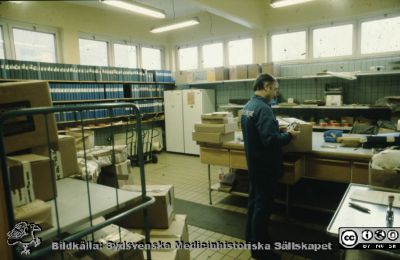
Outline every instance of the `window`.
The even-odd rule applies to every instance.
[[[330,57],[351,55],[353,47],[353,24],[344,25],[324,28],[322,28],[313,30],[313,55],[315,58]]]
[[[206,68],[218,67],[223,66],[223,44],[221,43],[216,43],[212,44],[202,45],[202,57],[203,67]]]
[[[108,59],[107,42],[103,41],[83,39],[80,38],[79,41],[80,60],[80,64],[85,65],[104,66],[108,66]]]
[[[306,58],[306,31],[301,31],[297,32],[272,35],[271,39],[272,61],[279,61],[298,60]]]
[[[115,66],[118,67],[137,68],[137,59],[136,46],[130,45],[117,44],[113,44],[114,50],[114,56]]]
[[[35,61],[42,62],[56,62],[55,34],[26,30],[22,29],[12,28],[14,44],[16,59],[19,60]]]
[[[155,70],[159,70],[162,69],[161,62],[161,50],[159,49],[142,47],[141,49],[142,59],[142,68],[147,69]]]
[[[363,54],[380,53],[385,52],[400,51],[400,16],[396,17],[365,22],[361,23],[361,53]]]
[[[4,59],[5,58],[4,47],[3,32],[3,27],[0,26],[0,59]]]
[[[242,39],[244,40],[239,40],[229,41],[228,44],[228,51],[229,65],[233,65],[250,64],[253,62],[253,52],[252,39]]]
[[[198,48],[196,47],[189,47],[187,48],[181,48],[178,50],[178,54],[179,66],[180,70],[186,70],[197,69],[198,67]]]

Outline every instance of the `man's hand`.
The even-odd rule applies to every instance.
[[[300,132],[301,131],[289,130],[288,132],[291,136],[292,140],[296,140],[297,137]]]

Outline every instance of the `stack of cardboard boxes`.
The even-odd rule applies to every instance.
[[[187,243],[189,242],[189,237],[186,219],[186,215],[179,215],[174,213],[174,189],[172,185],[146,185],[146,195],[155,197],[155,203],[148,207],[148,221],[150,229],[150,243],[166,244],[171,246],[168,248],[152,249],[152,259],[179,260],[190,260],[190,251],[182,249],[175,249],[176,243],[181,241]],[[119,221],[118,225],[134,233],[144,235],[144,225],[143,212],[139,211],[128,216]],[[131,191],[140,192],[142,191],[141,186],[137,185],[124,185],[122,189]],[[133,204],[128,207],[134,207],[138,204]],[[106,217],[111,217],[118,212]],[[126,210],[128,208],[123,208],[122,211]]]
[[[75,147],[71,145],[70,140],[58,139],[56,123],[53,115],[31,115],[14,117],[6,120],[3,126],[4,153],[7,157],[7,164],[9,175],[12,202],[16,222],[23,221],[40,224],[43,229],[52,227],[53,223],[50,206],[44,202],[54,199],[57,195],[55,179],[65,177],[77,170],[77,163],[69,162],[61,165],[61,160],[70,160],[71,156],[76,155]],[[47,82],[37,81],[31,82],[5,83],[0,85],[0,106],[3,111],[16,110],[27,108],[52,106],[49,90]],[[0,201],[1,231],[5,233],[8,229],[5,209],[4,184],[1,183]],[[3,239],[0,243],[0,248],[8,253],[9,248]],[[53,156],[57,158],[60,164],[53,160]],[[1,233],[0,237],[6,237],[6,234]],[[50,150],[55,152],[50,155]]]
[[[194,82],[205,81],[216,81],[231,80],[250,79],[254,79],[258,77],[262,73],[267,73],[271,74],[275,76],[279,76],[279,67],[272,63],[264,63],[262,64],[254,64],[231,66],[228,68],[223,67],[219,67],[205,70],[185,71],[177,71],[175,76],[176,80],[176,84],[182,84]]]
[[[237,124],[231,113],[225,112],[212,112],[214,113],[203,114],[201,117],[202,122],[195,124],[195,130],[192,134],[193,141],[200,143],[223,144],[221,143],[234,140],[235,133],[234,133],[237,128]]]

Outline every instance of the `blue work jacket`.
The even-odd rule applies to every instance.
[[[278,123],[267,100],[264,98],[257,95],[254,95],[245,106],[241,118],[241,124],[248,168],[250,175],[255,174],[269,174],[271,178],[276,179],[281,177],[283,173],[283,156],[281,146],[288,144],[291,140],[291,135],[288,133],[280,133]]]

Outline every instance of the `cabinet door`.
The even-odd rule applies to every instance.
[[[165,118],[166,143],[166,149],[167,151],[184,153],[183,123],[182,102],[182,93],[181,89],[176,91],[165,91],[164,94]]]
[[[331,159],[319,158],[308,157],[306,161],[306,169],[305,176],[311,178],[322,180],[325,180],[350,183],[351,179],[351,166],[350,161],[344,160]]]
[[[201,122],[201,115],[203,112],[203,101],[202,90],[191,89],[187,90],[183,90],[183,107],[184,129],[184,141],[185,153],[192,154],[200,154],[200,149],[196,142],[192,140],[192,132],[194,131],[194,127],[195,123]]]
[[[369,182],[369,178],[368,174],[369,174],[368,170],[369,164],[366,162],[352,162],[352,177],[351,182],[353,183],[364,184],[368,184]]]

